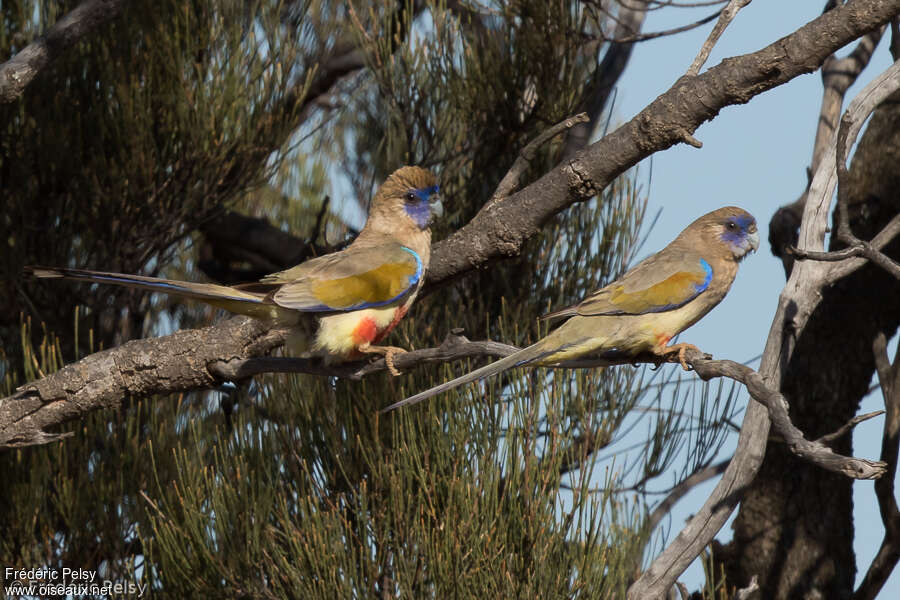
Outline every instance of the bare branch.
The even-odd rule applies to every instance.
[[[14,56],[0,66],[0,103],[10,103],[20,97],[27,86],[41,70],[68,48],[82,39],[97,27],[120,15],[124,0],[85,0],[74,9],[58,20],[48,32],[34,40]]]
[[[724,376],[740,382],[745,385],[752,398],[766,407],[773,426],[791,452],[801,458],[828,470],[856,479],[877,479],[887,470],[885,463],[845,457],[836,454],[829,448],[819,441],[807,441],[801,432],[791,422],[787,411],[788,403],[780,392],[767,386],[762,376],[751,368],[731,360],[721,360],[707,361],[703,359],[688,361],[702,379]]]
[[[881,459],[889,466],[886,475],[875,482],[875,490],[881,516],[885,529],[885,533],[879,550],[869,567],[861,583],[853,595],[853,600],[875,600],[900,558],[900,514],[894,492],[894,482],[897,470],[898,452],[900,448],[900,347],[891,365],[887,353],[887,340],[884,334],[880,333],[873,342],[873,349],[879,381],[885,402],[886,415],[882,439]]]
[[[210,365],[210,371],[223,380],[239,380],[263,373],[300,373],[347,378],[353,380],[358,380],[368,375],[388,370],[383,357],[371,362],[360,361],[338,365],[327,366],[317,359],[270,357],[256,357],[252,358],[232,358],[225,360],[218,360]],[[518,351],[517,347],[492,341],[472,342],[461,334],[462,330],[454,329],[439,347],[412,351],[394,355],[393,362],[397,369],[408,369],[421,364],[444,362],[466,358],[487,357],[503,357]]]
[[[780,393],[766,385],[760,375],[748,366],[729,360],[710,360],[707,355],[694,349],[688,349],[685,358],[703,380],[719,377],[727,377],[745,385],[753,399],[763,404],[769,412],[776,431],[794,454],[825,469],[858,479],[871,479],[879,477],[884,471],[884,464],[866,460],[839,456],[825,445],[824,441],[843,435],[846,425],[837,432],[816,441],[808,441],[791,421],[787,412],[787,402]],[[347,377],[354,379],[386,369],[382,359],[360,367],[348,365],[338,368],[331,367],[323,369],[310,362],[297,359],[240,359],[217,362],[210,370],[222,378],[238,379],[274,368],[283,372],[291,371]],[[440,362],[476,356],[508,356],[519,348],[494,342],[470,342],[455,329],[439,348],[414,351],[394,356],[395,366],[405,368],[423,363]],[[660,357],[650,353],[643,353],[633,357],[611,359],[603,358],[587,358],[561,363],[557,368],[594,367],[639,363],[660,364]],[[872,417],[874,413],[853,420],[857,423]],[[671,356],[667,361],[678,362],[677,356]]]
[[[812,260],[828,262],[837,262],[848,261],[848,263],[831,268],[825,276],[825,286],[829,285],[842,278],[863,264],[867,258],[876,262],[882,257],[891,264],[877,263],[897,278],[896,266],[898,265],[879,251],[900,234],[900,215],[896,215],[869,243],[857,240],[855,244],[840,250],[828,252],[801,250],[794,248],[787,248],[788,252],[802,260]],[[848,260],[858,257],[861,259],[854,261]]]
[[[673,488],[671,492],[658,504],[650,514],[645,525],[647,531],[652,531],[659,523],[671,510],[678,501],[692,489],[698,485],[707,481],[724,473],[732,458],[730,458],[713,465],[709,466],[703,469],[696,471]]]
[[[582,112],[559,123],[545,130],[523,148],[515,161],[498,185],[489,203],[496,202],[508,196],[518,187],[522,176],[534,158],[538,148],[553,138],[580,123],[586,123],[590,120],[587,113]]]
[[[823,444],[828,444],[842,437],[852,430],[857,425],[872,418],[885,414],[885,410],[878,410],[865,414],[856,416],[850,420],[834,432],[825,435],[814,441],[817,443]]]
[[[42,379],[21,386],[13,395],[0,400],[0,449],[53,442],[65,436],[48,430],[71,420],[82,418],[96,410],[121,406],[126,399],[215,387],[220,381],[207,369],[207,365],[225,356],[243,357],[262,354],[282,344],[285,332],[269,329],[260,321],[243,317],[236,317],[218,325],[202,329],[180,331],[166,337],[132,341],[118,347],[90,355]]]
[[[693,62],[687,71],[686,75],[691,76],[696,76],[708,58],[713,48],[729,24],[736,16],[740,9],[749,4],[752,0],[730,0],[727,6],[720,12],[718,20]]]

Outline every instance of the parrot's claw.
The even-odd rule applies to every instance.
[[[678,361],[685,371],[690,371],[691,367],[687,363],[685,359],[685,354],[688,348],[701,352],[699,348],[692,344],[686,343],[679,343],[673,345],[653,350],[654,354],[665,357],[677,353]]]
[[[394,376],[400,376],[401,374],[399,370],[394,366],[393,358],[395,354],[404,353],[408,351],[400,347],[386,346],[372,346],[368,344],[364,344],[358,348],[359,352],[364,353],[380,354],[384,356],[385,363],[390,373]]]

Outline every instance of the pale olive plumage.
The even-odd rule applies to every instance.
[[[442,211],[435,178],[429,171],[418,167],[403,167],[390,175],[372,200],[366,224],[356,239],[344,250],[309,260],[292,268],[267,276],[257,283],[233,286],[178,281],[124,274],[51,267],[26,267],[37,278],[63,278],[122,285],[193,298],[233,312],[271,320],[288,326],[309,324],[306,315],[319,316],[317,330],[311,343],[303,333],[306,327],[297,327],[298,335],[293,339],[294,352],[321,354],[330,359],[350,357],[359,352],[388,352],[392,348],[373,346],[392,329],[408,310],[422,284],[430,258],[430,222]]]
[[[758,237],[755,219],[741,208],[724,207],[700,217],[660,252],[645,259],[618,279],[593,293],[576,305],[549,314],[545,318],[568,318],[564,323],[535,344],[475,371],[391,405],[388,410],[415,403],[469,382],[488,377],[513,367],[551,365],[583,356],[610,353],[628,356],[647,351],[664,356],[678,351],[683,364],[684,344],[667,345],[672,338],[698,321],[724,298],[736,275],[739,261],[749,252],[758,248]]]

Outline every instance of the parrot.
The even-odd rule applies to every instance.
[[[668,345],[671,339],[695,323],[722,301],[735,278],[739,264],[747,254],[758,249],[759,241],[756,220],[749,212],[737,207],[723,207],[702,216],[689,225],[665,248],[643,260],[619,278],[591,294],[575,305],[544,315],[542,319],[566,319],[560,326],[532,345],[469,373],[395,403],[382,410],[386,412],[416,403],[470,382],[490,377],[508,369],[524,366],[547,366],[588,355],[630,356],[647,351],[662,358],[676,353],[683,369],[690,370],[684,359],[685,351],[696,346],[683,343]]]
[[[120,285],[195,299],[232,312],[269,320],[275,324],[294,328],[288,343],[291,352],[322,357],[329,363],[356,358],[369,353],[382,354],[392,375],[399,375],[391,357],[403,348],[377,345],[399,322],[408,311],[424,281],[431,254],[431,224],[434,218],[442,216],[443,208],[436,179],[430,171],[416,166],[405,166],[395,171],[386,179],[372,200],[365,225],[355,240],[343,250],[311,259],[291,268],[265,276],[259,282],[232,286],[180,281],[116,273],[57,267],[27,266],[25,272],[39,279],[68,279]],[[319,318],[313,340],[297,326],[309,315]]]

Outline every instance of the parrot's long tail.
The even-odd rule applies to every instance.
[[[424,391],[393,404],[382,410],[382,413],[391,411],[398,408],[414,404],[460,386],[474,381],[488,378],[508,369],[528,365],[557,352],[549,349],[548,337],[538,342],[517,352],[457,378]]]
[[[118,285],[193,298],[224,308],[233,312],[255,316],[271,313],[272,305],[266,299],[264,294],[247,292],[223,285],[179,281],[125,274],[66,268],[34,266],[25,266],[25,273],[40,279],[66,279]]]

